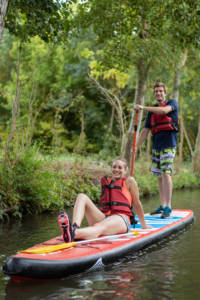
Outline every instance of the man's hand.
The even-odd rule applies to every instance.
[[[141,105],[138,104],[134,106],[134,110],[137,111],[142,110],[144,107]]]
[[[136,158],[138,152],[138,148],[139,147],[135,146],[135,149],[131,149],[132,156],[133,154]]]

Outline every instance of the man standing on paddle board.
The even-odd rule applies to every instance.
[[[172,175],[172,166],[175,155],[177,144],[178,120],[178,105],[176,100],[172,99],[168,101],[166,99],[167,89],[164,83],[160,82],[156,82],[154,86],[154,95],[157,101],[157,105],[150,107],[145,106],[141,105],[135,105],[134,108],[136,111],[141,110],[149,111],[148,112],[146,119],[144,128],[141,133],[137,142],[137,150],[147,137],[150,131],[153,135],[152,156],[152,166],[151,170],[152,174],[158,176],[158,184],[161,203],[157,209],[150,214],[161,214],[161,218],[165,218],[170,216],[171,212],[172,184],[171,173]]]
[[[77,196],[73,212],[73,222],[71,223],[67,214],[63,212],[59,215],[58,220],[60,226],[63,233],[63,238],[66,242],[70,242],[76,239],[92,239],[104,235],[112,235],[120,233],[125,233],[129,231],[131,227],[131,220],[133,217],[132,206],[134,207],[140,221],[142,228],[153,228],[150,226],[146,225],[142,205],[139,199],[139,195],[137,183],[133,177],[125,177],[128,171],[128,169],[126,161],[120,158],[113,161],[111,171],[111,178],[103,177],[101,180],[101,192],[100,209],[96,206],[88,196],[82,193]],[[88,222],[88,227],[80,228],[84,215]]]

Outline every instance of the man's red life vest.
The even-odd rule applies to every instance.
[[[122,178],[112,183],[111,179],[107,180],[108,179],[104,176],[101,180],[101,188],[102,192],[100,200],[100,209],[102,212],[106,214],[106,213],[110,212],[110,214],[124,214],[128,216],[132,216],[133,214],[131,208],[132,205],[125,195],[123,194],[122,189],[124,185],[126,178]]]
[[[154,134],[161,131],[178,131],[178,123],[174,121],[173,120],[173,119],[165,114],[161,114],[153,113],[151,115],[150,122],[151,130],[152,134]],[[162,106],[166,106],[167,102],[164,102],[160,105]]]

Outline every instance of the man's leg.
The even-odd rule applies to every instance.
[[[160,203],[161,203],[155,210],[151,212],[151,215],[158,214],[162,213],[163,212],[164,204],[163,190],[162,175],[160,167],[160,152],[153,149],[152,152],[152,164],[151,171],[152,175],[157,176],[158,178],[158,186],[160,198]]]
[[[158,186],[160,198],[160,202],[162,207],[166,206],[165,205],[165,203],[163,195],[163,183],[162,176],[158,178]]]
[[[167,206],[171,208],[172,191],[173,184],[172,183],[172,179],[170,174],[163,173],[162,176],[162,195],[163,203],[163,207],[166,207]]]
[[[176,151],[176,149],[174,148],[169,148],[161,151],[160,160],[160,167],[162,175],[162,194],[164,206],[164,210],[162,215],[161,218],[164,218],[170,216],[171,211],[172,193],[172,189],[173,187],[171,175],[172,173],[172,167]]]
[[[165,213],[163,214],[167,216],[170,214],[171,210],[172,188],[172,186],[173,188],[171,175],[172,171],[172,166],[175,155],[176,149],[172,149],[168,148],[170,149],[166,149],[159,151],[152,150],[152,167],[151,171],[153,175],[155,175],[159,176],[158,181],[158,185],[160,197],[161,205],[151,214],[161,213],[164,208],[167,207]]]

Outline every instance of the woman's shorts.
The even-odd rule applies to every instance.
[[[160,176],[164,173],[172,175],[172,169],[173,161],[175,156],[176,150],[175,148],[167,148],[169,149],[165,149],[158,151],[153,149],[152,152],[152,163],[151,172],[153,175]]]
[[[124,221],[127,227],[127,232],[129,232],[131,228],[131,225],[129,221],[127,216],[122,214],[114,214],[112,215],[105,215],[106,218],[114,215],[118,215],[118,216],[122,217],[122,218]]]

